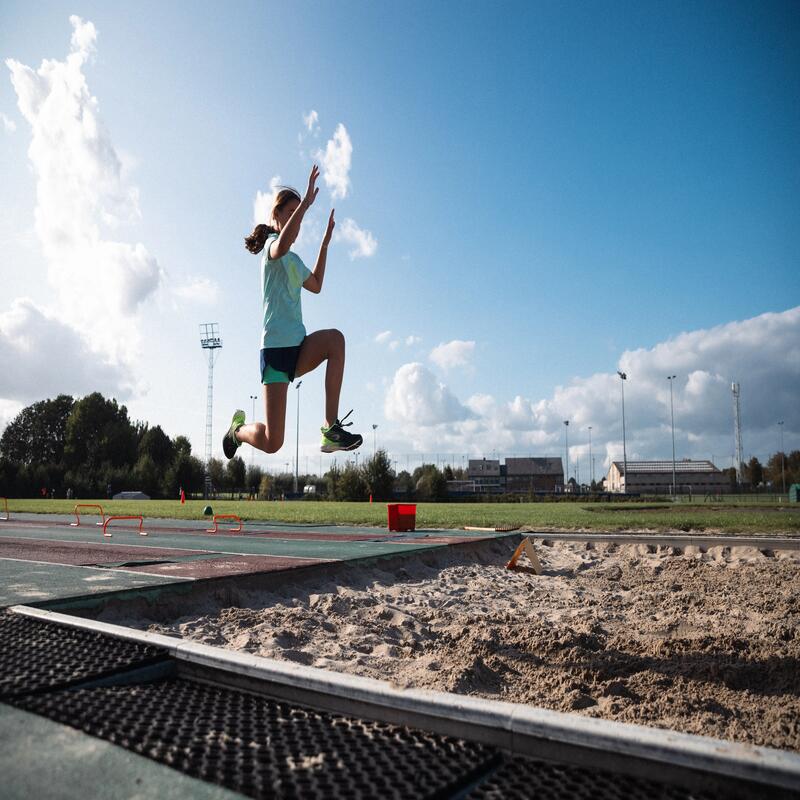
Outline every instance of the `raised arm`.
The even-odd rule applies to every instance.
[[[304,288],[314,293],[320,293],[322,286],[326,267],[327,251],[335,225],[334,216],[334,211],[332,208],[330,214],[326,231],[322,241],[314,270],[312,272],[303,284]]]
[[[305,196],[281,230],[277,239],[273,240],[270,246],[269,256],[272,260],[286,255],[299,234],[301,224],[305,214],[316,198],[319,189],[314,187],[319,174],[319,168],[313,164],[311,171]]]

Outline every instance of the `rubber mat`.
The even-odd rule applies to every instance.
[[[465,796],[465,800],[580,800],[718,800],[717,796],[702,792],[691,791],[685,788],[597,770],[590,770],[522,757],[507,756],[502,765],[491,775]]]
[[[14,705],[72,726],[192,775],[252,797],[289,798],[451,798],[500,760],[498,752],[479,744],[396,726],[324,713],[236,690],[182,679],[170,679],[147,684],[70,690],[25,698]]]
[[[166,650],[127,641],[112,639],[101,634],[53,624],[6,612],[0,614],[0,698],[7,700],[42,691],[67,687],[84,681],[97,679],[167,659]]]

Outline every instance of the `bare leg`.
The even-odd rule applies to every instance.
[[[266,418],[268,424],[258,423],[251,423],[240,427],[236,433],[237,439],[267,453],[275,453],[283,446],[285,431],[285,419],[288,384],[282,383],[273,383],[264,386]]]
[[[345,362],[345,338],[338,329],[327,329],[314,332],[306,337],[299,354],[295,375],[300,376],[313,370],[327,359],[325,381],[325,425],[330,426],[338,419],[339,401]]]

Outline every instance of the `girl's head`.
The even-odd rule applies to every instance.
[[[282,187],[277,190],[269,216],[269,224],[263,223],[256,225],[252,233],[244,239],[246,248],[253,254],[259,254],[264,247],[268,235],[279,232],[288,221],[301,201],[301,197],[295,189],[288,187]]]

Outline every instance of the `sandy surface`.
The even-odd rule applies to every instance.
[[[759,551],[752,548],[659,548],[643,545],[536,544],[545,572],[538,576],[504,569],[514,545],[496,541],[477,559],[465,564],[457,554],[440,555],[436,564],[417,556],[394,573],[350,567],[336,583],[287,585],[282,591],[247,595],[243,608],[211,609],[150,629],[236,650],[390,681],[397,685],[450,691],[800,751],[800,553]]]

